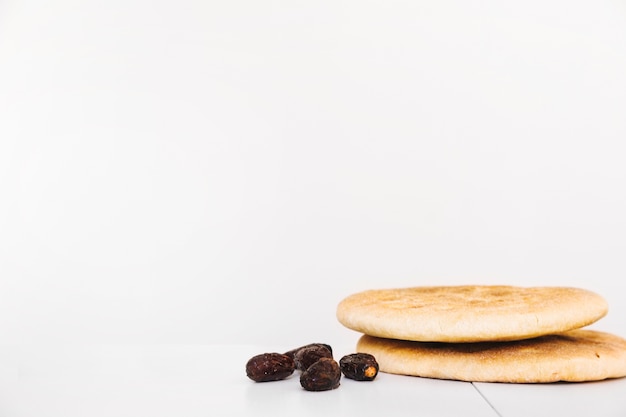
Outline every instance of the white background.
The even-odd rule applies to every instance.
[[[621,1],[288,1],[4,0],[0,2],[0,343],[235,344],[294,346],[312,341],[352,345],[358,336],[336,323],[335,306],[347,294],[370,288],[464,283],[582,286],[606,297],[611,312],[595,326],[625,336],[626,277],[626,6]]]

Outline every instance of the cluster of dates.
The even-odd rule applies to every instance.
[[[334,360],[331,345],[319,343],[312,343],[283,353],[266,353],[254,356],[246,363],[246,372],[248,377],[254,381],[259,382],[275,381],[287,378],[296,370],[302,371],[300,378],[300,384],[307,391],[323,391],[335,389],[340,385],[340,379],[342,374],[347,378],[360,381],[372,381],[378,373],[379,367],[374,356],[366,353],[354,353],[342,357],[338,363]]]

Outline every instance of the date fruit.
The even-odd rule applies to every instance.
[[[307,370],[310,366],[322,358],[328,358],[333,359],[332,350],[328,345],[322,344],[311,344],[300,348],[294,353],[294,360],[296,369],[303,371]]]
[[[331,353],[331,357],[332,355],[332,348],[330,345],[322,343],[311,343],[306,345],[305,345],[291,350],[287,352],[285,352],[285,355],[289,356],[293,359],[295,359],[295,354],[302,349],[311,347],[316,346],[321,346],[327,348]]]
[[[311,391],[323,391],[335,389],[340,386],[341,371],[338,363],[333,358],[321,358],[310,366],[301,374],[300,379],[301,386],[306,390]]]
[[[372,381],[377,375],[379,370],[379,366],[374,356],[366,353],[355,353],[344,356],[340,360],[340,367],[341,371],[347,378],[359,381]]]
[[[253,357],[246,363],[246,373],[249,378],[257,382],[264,382],[281,380],[286,378],[294,372],[295,368],[295,364],[293,359],[285,354],[277,353],[264,353]]]

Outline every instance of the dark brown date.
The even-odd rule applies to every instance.
[[[355,353],[342,357],[340,360],[340,367],[341,371],[347,378],[359,381],[371,381],[377,376],[379,369],[379,365],[373,355],[365,353]]]
[[[300,379],[301,386],[306,390],[311,391],[323,391],[335,389],[340,386],[341,371],[338,363],[333,358],[321,358],[310,366],[301,374]]]
[[[294,359],[296,369],[303,371],[307,370],[310,366],[322,358],[333,358],[332,350],[327,347],[323,344],[311,344],[301,348],[295,352]]]
[[[289,356],[293,359],[295,359],[295,357],[296,353],[302,349],[311,347],[316,346],[321,346],[327,348],[331,353],[331,357],[332,355],[332,348],[330,345],[321,343],[312,343],[305,345],[291,350],[287,352],[285,352],[285,355]]]
[[[264,382],[281,380],[286,378],[294,372],[295,368],[295,364],[292,358],[286,355],[279,353],[264,353],[253,357],[246,363],[246,373],[249,378],[257,382]]]

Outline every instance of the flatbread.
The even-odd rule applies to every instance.
[[[357,351],[374,355],[382,372],[433,378],[478,382],[543,383],[562,381],[576,382],[600,380],[626,376],[626,340],[612,334],[589,330],[573,330],[568,332],[531,339],[508,342],[455,343],[417,342],[378,338],[364,335],[358,340]]]
[[[604,298],[588,290],[568,287],[467,286],[440,286],[371,290],[351,295],[340,302],[337,308],[337,318],[345,326],[356,331],[378,337],[418,341],[463,342],[518,340],[580,328],[593,323],[607,314],[608,306]]]

